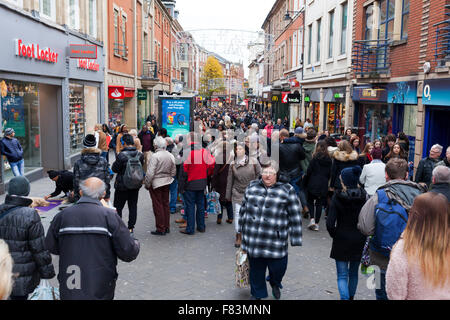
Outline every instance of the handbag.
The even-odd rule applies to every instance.
[[[235,285],[239,288],[245,289],[250,287],[249,278],[249,262],[247,253],[244,253],[244,252],[240,247],[236,253],[235,281]]]
[[[363,250],[361,260],[361,273],[365,275],[371,274],[375,271],[374,270],[370,265],[369,245],[369,244],[371,237],[367,237]]]
[[[30,295],[29,300],[60,300],[60,298],[59,289],[54,287],[50,286],[49,282],[50,281],[42,279],[38,287],[34,290],[32,294]]]

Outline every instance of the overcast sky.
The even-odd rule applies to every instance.
[[[261,27],[270,10],[275,2],[275,0],[176,0],[176,9],[180,11],[178,20],[185,31],[204,29],[230,29],[252,31],[255,33],[217,31],[195,31],[191,32],[198,43],[207,49],[215,52],[235,62],[242,61],[247,68],[250,52],[247,48],[247,43],[257,36],[256,32],[261,31]]]

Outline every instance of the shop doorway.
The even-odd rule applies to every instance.
[[[427,156],[432,145],[436,144],[440,144],[443,148],[443,153],[441,157],[445,156],[445,153],[448,146],[450,146],[450,111],[448,107],[426,107],[426,115],[424,135],[424,144],[422,157]]]

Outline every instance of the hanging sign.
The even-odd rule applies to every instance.
[[[110,99],[124,99],[125,97],[125,90],[123,86],[109,86],[108,90],[109,94],[110,95],[108,95]]]

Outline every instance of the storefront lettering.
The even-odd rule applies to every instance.
[[[39,44],[24,44],[21,39],[15,39],[15,52],[16,56],[19,56],[27,58],[32,59],[53,63],[57,63],[58,57],[58,53],[53,51],[49,48],[43,48],[45,49],[40,48]]]
[[[81,69],[89,70],[94,71],[99,71],[100,67],[98,63],[89,59],[78,59],[77,62],[77,67]]]

